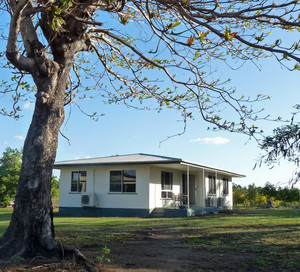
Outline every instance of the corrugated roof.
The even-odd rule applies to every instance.
[[[102,165],[123,164],[131,164],[135,163],[139,164],[158,163],[168,163],[181,162],[182,160],[183,159],[163,156],[154,155],[139,153],[138,154],[120,155],[111,156],[105,157],[89,158],[85,159],[71,160],[67,161],[55,162],[55,168],[60,166],[83,165]]]
[[[229,171],[208,166],[203,165],[196,163],[185,161],[180,158],[169,157],[165,156],[154,155],[141,153],[137,153],[139,154],[119,155],[113,156],[92,158],[72,160],[57,162],[55,162],[54,167],[56,169],[60,169],[65,167],[84,166],[110,165],[120,165],[137,164],[135,165],[142,164],[176,164],[187,165],[198,168],[203,168],[207,170],[214,171],[218,171],[229,174],[236,177],[244,177],[244,175]]]

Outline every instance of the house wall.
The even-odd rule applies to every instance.
[[[185,171],[172,169],[165,166],[135,165],[129,165],[127,166],[115,166],[81,167],[67,167],[61,170],[59,207],[61,214],[85,215],[98,216],[139,216],[146,217],[155,207],[175,207],[174,199],[161,199],[161,171],[173,172],[173,194],[176,195],[182,193],[182,175],[188,173]],[[225,207],[232,207],[232,184],[231,177],[226,176],[229,180],[229,191],[228,195],[223,195],[223,175],[194,168],[190,170],[190,175],[195,175],[195,188],[190,188],[190,195],[194,189],[195,197],[194,207],[206,208],[206,198],[215,199],[210,207],[218,207],[218,198],[225,198]],[[136,193],[110,193],[110,170],[136,170]],[[95,207],[81,207],[81,193],[77,193],[71,192],[71,177],[72,171],[87,171],[87,193],[94,193],[97,199]],[[209,184],[208,175],[216,175],[216,194],[212,195],[209,194]]]
[[[60,193],[59,202],[60,212],[65,213],[77,213],[79,212],[78,208],[84,209],[83,213],[96,213],[96,211],[87,210],[88,208],[82,208],[81,203],[81,193],[71,192],[71,177],[72,171],[87,171],[87,187],[86,192],[96,194],[96,204],[95,208],[102,209],[102,213],[108,214],[108,208],[114,216],[122,209],[123,209],[124,214],[135,214],[133,210],[139,210],[137,213],[141,212],[149,214],[149,192],[148,194],[150,174],[149,173],[149,166],[104,166],[100,167],[90,167],[68,168],[61,169],[60,184]],[[110,170],[136,170],[136,193],[110,193]],[[98,209],[97,213],[102,214]]]
[[[231,177],[220,174],[213,172],[205,172],[205,198],[211,198],[213,203],[209,206],[214,207],[218,207],[218,198],[223,198],[224,200],[224,207],[230,208],[233,206],[232,193],[232,179]],[[209,191],[209,176],[212,175],[216,176],[216,194],[210,194]],[[223,194],[223,178],[227,178],[229,182],[228,187],[228,194]]]
[[[179,171],[171,169],[159,167],[152,166],[150,169],[150,176],[149,193],[150,191],[149,205],[150,209],[154,209],[156,207],[173,207],[175,203],[173,200],[167,200],[161,199],[161,171],[173,172],[173,191],[174,195],[182,193],[182,175],[186,175],[188,173],[185,171]],[[194,189],[195,198],[195,202],[193,206],[201,207],[205,207],[205,199],[207,194],[204,194],[205,190],[203,183],[203,171],[202,169],[198,171],[191,171],[189,174],[195,176],[195,189],[190,188],[190,194],[192,194]],[[207,177],[209,175],[206,173]]]
[[[161,173],[162,171],[171,172],[173,173],[173,194],[180,194],[182,179],[182,172],[171,169],[151,166],[150,169],[150,176],[149,192],[150,197],[149,200],[149,205],[150,209],[154,209],[156,207],[170,207],[174,206],[174,202],[173,200],[169,200],[161,199]]]

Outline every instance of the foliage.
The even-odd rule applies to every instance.
[[[104,265],[107,263],[111,263],[111,261],[108,257],[108,256],[110,253],[110,249],[105,246],[103,246],[105,247],[101,249],[100,254],[100,255],[96,257],[97,260],[101,269],[103,269]]]
[[[21,168],[22,158],[21,151],[17,149],[14,149],[7,147],[3,153],[2,157],[0,160],[0,203],[10,205],[12,201],[14,201],[16,194],[16,190],[20,172]]]
[[[13,149],[8,146],[3,153],[2,157],[0,160],[0,203],[3,204],[10,205],[14,201],[16,194],[17,186],[21,169],[22,159],[22,151],[17,149]],[[51,191],[52,197],[57,197],[59,193],[59,182],[56,176],[52,176],[51,183]]]
[[[250,203],[250,205],[254,205],[258,194],[257,189],[254,184],[250,184],[249,186],[248,184],[247,192],[246,196],[248,200]]]
[[[266,205],[267,199],[271,199],[275,207],[291,205],[296,204],[300,205],[300,189],[284,187],[284,188],[275,186],[268,181],[263,187],[256,187],[255,184],[248,185],[248,187],[243,187],[240,185],[233,184],[233,202],[235,206],[241,205],[248,206],[260,206],[262,207]]]
[[[74,65],[65,94],[65,105],[79,105],[78,101],[95,97],[101,97],[105,103],[124,103],[135,108],[160,110],[165,107],[180,109],[184,123],[198,113],[214,128],[246,133],[251,136],[256,132],[260,132],[253,121],[266,117],[259,115],[261,109],[256,109],[247,103],[270,98],[266,95],[259,93],[252,98],[244,96],[228,85],[230,79],[221,77],[210,67],[224,63],[222,67],[236,69],[242,66],[245,61],[257,62],[259,59],[273,56],[286,67],[291,70],[299,70],[299,43],[292,32],[298,32],[300,24],[298,16],[299,6],[298,1],[285,1],[275,4],[270,1],[177,1],[170,3],[163,1],[145,1],[141,0],[127,1],[116,0],[108,1],[101,1],[102,5],[97,5],[95,1],[88,1],[85,5],[65,0],[47,1],[34,1],[26,8],[27,1],[21,1],[18,5],[26,7],[23,15],[30,17],[26,22],[30,27],[26,34],[31,36],[31,48],[25,42],[11,41],[17,43],[14,48],[10,42],[7,50],[17,51],[22,57],[31,58],[34,50],[41,50],[42,54],[56,60],[55,52],[65,48],[63,43],[70,44],[79,34],[85,45],[74,53]],[[14,70],[12,82],[3,81],[4,94],[13,94],[15,102],[13,112],[3,108],[0,113],[18,117],[20,98],[37,89],[30,85],[27,74],[14,69],[12,65],[27,72],[33,73],[19,63],[21,59],[12,58],[8,53],[11,63],[6,66]],[[2,1],[2,10],[17,11],[16,4]],[[94,112],[87,115],[96,119],[101,116]],[[236,114],[232,120],[228,118],[227,111]],[[77,26],[81,33],[74,35],[74,30]],[[37,34],[46,37],[39,41]]]
[[[51,194],[52,198],[58,197],[59,193],[59,181],[56,176],[52,176],[51,181]]]
[[[253,102],[269,99],[267,95],[259,93],[252,97],[244,96],[229,85],[230,79],[221,77],[221,71],[228,67],[238,70],[247,60],[257,65],[260,59],[273,56],[289,70],[300,70],[299,36],[292,33],[300,31],[299,11],[300,1],[287,0],[276,3],[269,1],[237,1],[233,0],[213,1],[181,0],[177,1],[149,0],[89,0],[85,1],[55,0],[51,1],[5,0],[0,2],[0,8],[4,13],[2,23],[10,26],[3,28],[2,38],[7,42],[5,52],[0,52],[0,57],[6,56],[7,60],[3,59],[3,66],[12,72],[11,80],[2,80],[0,95],[12,98],[12,110],[1,105],[0,114],[19,118],[20,102],[29,98],[35,101],[35,109],[24,146],[21,170],[14,214],[9,229],[0,239],[0,251],[3,258],[21,254],[29,258],[39,254],[41,246],[47,255],[61,255],[61,247],[55,240],[53,221],[51,216],[50,181],[58,143],[58,135],[65,116],[64,106],[74,105],[81,109],[78,101],[98,97],[105,103],[121,103],[137,109],[149,110],[176,109],[181,115],[184,131],[188,120],[197,114],[212,128],[244,133],[251,138],[262,132],[256,125],[255,121],[268,118],[261,114],[262,110],[252,106]],[[91,118],[98,119],[97,112],[87,113]],[[254,190],[248,197],[250,202],[254,201]],[[22,214],[31,215],[24,218]]]
[[[16,262],[25,261],[25,259],[24,258],[17,255],[18,256],[14,256],[10,259],[12,262]]]
[[[284,125],[273,130],[273,135],[265,137],[261,143],[260,148],[266,153],[260,158],[260,162],[264,160],[267,164],[272,165],[278,163],[283,159],[293,163],[296,165],[296,170],[295,168],[294,175],[290,181],[291,185],[296,184],[300,179],[299,163],[300,159],[300,123],[296,119],[300,109],[300,104],[295,105],[296,112],[292,113],[292,117],[289,124]]]

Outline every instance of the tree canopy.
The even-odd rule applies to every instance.
[[[238,69],[246,60],[256,63],[258,59],[273,56],[284,66],[291,70],[299,70],[299,40],[288,34],[299,30],[299,1],[231,1],[123,1],[119,0],[101,1],[58,1],[19,1],[17,6],[11,1],[10,8],[5,0],[2,5],[3,8],[15,10],[12,20],[16,25],[20,23],[17,18],[22,10],[27,19],[19,26],[22,33],[22,25],[28,24],[22,35],[26,37],[27,41],[19,43],[17,39],[18,31],[10,35],[7,50],[7,55],[12,65],[24,71],[19,73],[15,70],[13,81],[6,85],[4,92],[15,92],[13,110],[2,109],[2,114],[18,116],[17,100],[28,92],[21,90],[32,91],[25,76],[32,73],[32,67],[49,57],[44,67],[40,67],[44,76],[52,74],[55,64],[68,48],[62,47],[78,39],[83,41],[74,54],[74,60],[65,93],[65,105],[72,104],[80,106],[77,101],[89,97],[101,96],[106,103],[121,102],[133,107],[142,109],[153,108],[159,110],[163,107],[179,108],[184,121],[198,113],[216,129],[243,132],[251,136],[258,130],[254,121],[268,116],[259,114],[261,110],[253,108],[249,102],[268,99],[267,95],[256,93],[251,98],[240,93],[230,86],[228,78],[220,78],[217,69]],[[40,55],[34,62],[29,61],[38,50]],[[86,113],[93,118],[97,118],[97,113]],[[44,40],[39,39],[44,35]]]
[[[268,96],[258,93],[252,98],[244,96],[230,86],[229,79],[220,78],[217,70],[228,68],[237,69],[247,61],[255,63],[261,59],[272,56],[289,70],[300,70],[299,35],[292,34],[299,31],[299,1],[239,0],[209,0],[205,1],[183,0],[35,0],[2,0],[0,8],[8,16],[9,30],[1,36],[7,39],[6,56],[9,62],[4,67],[11,68],[13,75],[12,80],[2,82],[1,94],[13,96],[12,109],[2,107],[1,114],[15,117],[19,115],[18,103],[30,93],[35,101],[35,108],[31,124],[24,144],[22,167],[18,184],[15,206],[10,226],[0,240],[0,257],[8,259],[14,256],[29,258],[37,256],[50,256],[61,257],[61,246],[55,239],[51,198],[51,186],[52,170],[55,159],[60,128],[64,120],[64,106],[72,104],[80,106],[77,101],[89,97],[100,96],[107,103],[124,103],[135,108],[148,109],[176,108],[180,111],[185,125],[188,118],[198,114],[214,128],[245,133],[250,136],[260,132],[254,122],[265,116],[251,106],[251,102],[268,99]],[[91,118],[97,118],[97,113],[90,113]],[[31,85],[28,77],[34,81]]]

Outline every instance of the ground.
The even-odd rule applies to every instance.
[[[102,256],[100,252],[104,245],[92,244],[89,239],[85,245],[82,239],[82,233],[86,233],[85,225],[89,226],[89,236],[94,242],[102,232],[97,232],[104,227],[107,231],[105,238],[112,234],[112,239],[105,242],[110,251],[108,257],[111,262],[104,265],[104,271],[111,272],[203,272],[252,271],[293,272],[300,271],[300,232],[299,209],[295,210],[275,210],[271,211],[261,210],[250,211],[239,215],[235,211],[218,216],[210,215],[185,219],[136,219],[103,219],[92,219],[87,223],[88,218],[57,218],[57,226],[60,237],[66,237],[62,240],[65,245],[73,237],[80,239],[81,250],[87,257],[95,262]],[[16,262],[12,264],[0,264],[0,272],[36,272],[84,272],[84,269],[71,260],[65,260],[58,263],[36,258],[28,262]],[[126,240],[118,238],[127,232]],[[70,229],[65,225],[68,221],[72,222]],[[99,229],[94,227],[99,225]]]
[[[161,227],[156,229],[150,228],[135,232],[135,239],[124,242],[113,242],[107,246],[112,252],[108,255],[112,263],[104,265],[104,271],[111,272],[180,272],[187,271],[191,272],[210,271],[237,271],[235,267],[239,267],[238,271],[258,271],[255,266],[242,269],[239,264],[249,256],[242,253],[234,252],[212,252],[204,250],[195,249],[186,245],[181,237],[180,233],[170,232],[167,227]],[[27,272],[31,271],[38,272],[65,272],[69,271],[78,272],[82,272],[86,271],[82,267],[78,266],[72,261],[63,261],[59,263],[54,262],[45,264],[44,260],[35,259],[30,263],[19,263],[2,265],[0,272],[19,272],[23,271]],[[82,251],[85,255],[95,261],[101,249],[97,247],[83,248]],[[275,266],[272,271],[278,271]],[[298,271],[291,269],[287,271]]]
[[[113,242],[106,246],[112,251],[108,256],[112,263],[104,265],[104,270],[108,272],[152,272],[195,271],[235,271],[235,264],[243,255],[222,254],[211,252],[195,250],[192,247],[185,245],[182,237],[179,232],[170,232],[167,226],[157,228],[148,228],[135,232],[135,237],[131,241],[121,242]],[[39,260],[33,260],[33,263],[24,263],[4,265],[0,269],[1,272],[33,271],[40,272],[45,271],[49,272],[86,271],[82,268],[77,266],[71,261],[64,261],[60,263],[55,263],[41,264]],[[95,261],[101,249],[97,247],[83,248],[82,251],[85,255]],[[216,269],[216,264],[220,264],[226,258],[226,266],[220,266]]]

